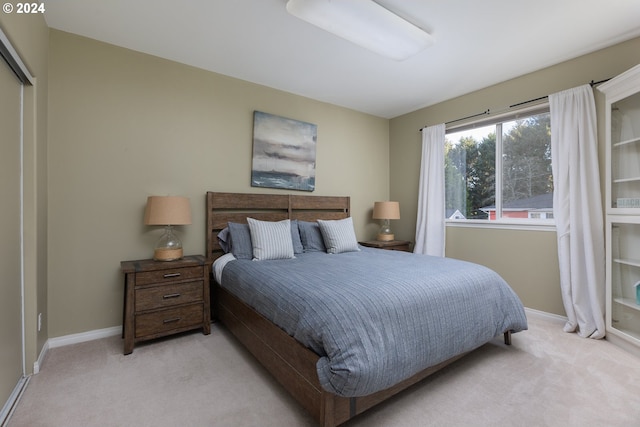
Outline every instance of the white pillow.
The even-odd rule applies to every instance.
[[[328,253],[335,254],[346,252],[360,251],[355,234],[351,217],[340,220],[317,220],[321,231],[326,248]]]
[[[294,258],[294,251],[292,242],[290,220],[285,220],[277,222],[262,221],[251,218],[247,218],[251,236],[253,251],[253,260],[263,260],[286,259]]]

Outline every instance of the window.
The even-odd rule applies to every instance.
[[[550,126],[550,116],[548,110],[521,117],[512,116],[502,120],[479,124],[472,128],[459,128],[447,131],[445,149],[446,219],[470,219],[492,221],[506,219],[528,221],[553,220],[553,185],[551,165]]]

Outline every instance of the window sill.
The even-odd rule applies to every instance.
[[[445,227],[477,228],[509,229],[512,230],[543,231],[547,231],[556,232],[555,221],[535,220],[520,221],[512,220],[506,220],[501,220],[492,221],[484,220],[445,220]]]

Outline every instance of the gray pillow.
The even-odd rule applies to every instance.
[[[298,221],[298,226],[300,234],[301,242],[305,252],[326,252],[326,248],[323,239],[319,226],[316,222]]]
[[[358,244],[353,225],[352,218],[350,217],[340,220],[319,220],[317,221],[323,237],[327,252],[333,254],[337,254],[347,252],[360,251]]]
[[[253,249],[253,260],[266,260],[289,259],[294,258],[294,254],[291,230],[291,224],[289,219],[277,222],[267,221],[262,221],[251,218],[247,218],[250,230]]]
[[[244,224],[229,222],[228,225],[229,229],[231,253],[238,259],[253,259],[253,251],[250,230],[248,224]]]
[[[294,254],[299,254],[304,252],[304,249],[301,240],[298,224],[298,220],[291,220],[290,226],[291,228],[292,245],[293,243]]]
[[[231,243],[230,238],[229,229],[230,228],[226,227],[225,228],[221,230],[218,234],[217,239],[220,246],[224,253],[229,253],[231,248]]]

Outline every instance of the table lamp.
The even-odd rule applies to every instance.
[[[382,219],[383,221],[378,235],[376,239],[379,241],[391,241],[395,240],[395,236],[391,231],[390,224],[390,220],[395,219],[400,219],[399,202],[391,201],[383,201],[381,202],[375,202],[373,210],[373,219]]]
[[[144,225],[161,225],[165,226],[164,234],[160,238],[155,246],[153,259],[159,261],[169,261],[178,260],[183,257],[182,241],[174,234],[173,225],[187,225],[191,224],[191,213],[189,199],[185,197],[175,196],[149,196],[147,200],[144,219]]]

